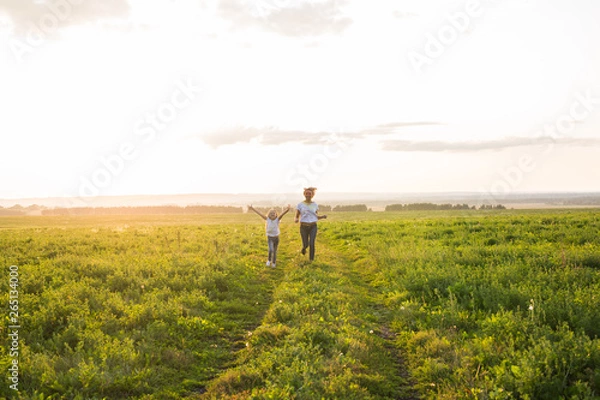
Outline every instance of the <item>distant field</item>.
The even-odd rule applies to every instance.
[[[0,282],[6,322],[0,329],[3,338],[0,365],[7,372],[0,388],[0,397],[29,399],[208,399],[213,398],[338,399],[457,399],[592,399],[600,397],[600,213],[596,209],[582,210],[538,210],[329,213],[330,217],[319,224],[316,261],[311,264],[299,253],[300,239],[292,215],[284,216],[277,269],[265,267],[266,245],[263,223],[255,214],[174,215],[170,216],[0,217],[0,258],[4,276]],[[10,388],[10,366],[18,360],[18,392]],[[7,335],[17,329],[18,340]]]

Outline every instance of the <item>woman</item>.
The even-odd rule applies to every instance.
[[[317,231],[317,224],[318,220],[327,218],[327,215],[318,216],[318,204],[312,201],[316,190],[314,187],[304,188],[304,194],[305,200],[298,204],[296,211],[295,218],[296,223],[300,222],[300,232],[302,240],[302,248],[301,253],[306,255],[306,249],[309,248],[309,260],[313,262],[315,254],[315,242]]]

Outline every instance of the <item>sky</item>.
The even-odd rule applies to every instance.
[[[479,192],[494,195],[525,192],[600,191],[600,2],[593,0],[376,0],[3,0],[0,4],[0,198],[71,197],[90,202],[97,196],[202,193],[291,193],[313,185],[326,192]]]

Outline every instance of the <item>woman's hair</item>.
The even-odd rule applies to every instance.
[[[304,188],[303,192],[304,191],[310,191],[314,193],[317,189],[316,187],[307,187],[309,188]]]

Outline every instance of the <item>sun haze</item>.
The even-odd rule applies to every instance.
[[[30,0],[0,4],[0,106],[5,111],[0,121],[3,149],[0,159],[0,198],[63,196],[89,198],[112,195],[200,193],[289,193],[311,184],[331,192],[413,192],[468,191],[485,192],[594,191],[600,176],[600,52],[599,3],[581,0],[571,2],[471,1],[382,1],[374,4],[352,0],[159,1],[123,0],[114,2],[61,0],[42,2]]]

